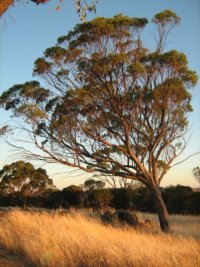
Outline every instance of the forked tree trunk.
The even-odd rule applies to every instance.
[[[161,230],[164,232],[169,233],[170,231],[169,220],[168,216],[169,218],[168,212],[166,206],[162,197],[161,191],[159,187],[154,185],[149,186],[149,188],[152,195],[154,203],[155,203],[157,210],[160,226]]]

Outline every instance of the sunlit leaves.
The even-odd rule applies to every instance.
[[[4,109],[15,109],[21,105],[24,101],[27,105],[27,101],[35,101],[35,103],[39,103],[45,101],[46,101],[46,99],[49,95],[49,90],[45,89],[41,87],[38,81],[30,81],[32,82],[27,82],[23,84],[21,84],[15,85],[1,95],[0,100],[0,104],[6,108]]]
[[[170,10],[167,10],[163,11],[159,13],[154,16],[153,22],[157,24],[162,24],[160,25],[164,26],[168,24],[178,24],[180,21],[180,17],[177,16],[176,13]]]
[[[12,109],[14,115],[17,116],[23,116],[25,120],[30,122],[35,120],[47,118],[47,115],[39,106],[41,103],[46,102],[49,95],[49,90],[44,89],[40,86],[39,82],[35,81],[31,81],[33,82],[27,82],[23,84],[16,85],[12,87],[6,92],[1,95],[0,100],[0,104],[5,107],[6,111]]]
[[[44,119],[47,118],[47,114],[39,108],[38,107],[37,105],[31,104],[24,104],[22,105],[18,108],[17,113],[18,114],[24,115],[28,121],[38,119],[36,120],[40,119]]]
[[[37,193],[49,188],[54,188],[53,183],[51,179],[50,180],[45,170],[41,168],[35,169],[33,165],[30,163],[22,161],[16,161],[18,162],[14,162],[9,165],[5,165],[0,171],[0,192],[7,194],[18,192],[22,194],[26,194],[28,195]]]
[[[151,176],[158,185],[178,153],[184,148],[184,136],[187,125],[187,114],[192,110],[190,89],[197,84],[197,74],[188,68],[187,56],[175,50],[168,51],[164,49],[165,38],[170,28],[179,22],[179,18],[174,13],[167,10],[155,16],[154,21],[158,26],[159,37],[155,44],[155,49],[151,51],[142,43],[142,31],[148,21],[143,18],[131,18],[120,14],[110,18],[97,18],[91,21],[76,25],[74,29],[66,35],[59,38],[56,45],[47,49],[42,57],[35,61],[34,74],[40,77],[49,89],[42,88],[36,81],[14,86],[2,95],[0,99],[2,106],[13,111],[14,115],[19,116],[33,128],[33,138],[42,139],[35,144],[54,161],[71,166],[81,168],[89,172],[97,171],[103,174],[116,175],[129,178],[137,179],[147,185]]]
[[[36,73],[40,75],[41,74],[48,72],[51,68],[51,64],[48,62],[43,58],[39,58],[35,61],[34,65],[35,63],[34,72],[33,70],[34,75]]]
[[[92,42],[96,40],[97,41],[98,40],[98,36],[108,36],[108,33],[110,37],[118,39],[119,36],[116,34],[123,34],[123,37],[129,37],[131,33],[131,29],[139,29],[137,30],[144,28],[148,21],[146,19],[142,18],[133,18],[132,18],[121,14],[117,15],[112,18],[106,18],[98,17],[92,21],[81,24],[78,24],[74,29],[74,31],[70,32],[65,38],[64,36],[58,39],[59,44],[65,40],[71,41],[75,37],[79,37],[75,39],[77,44],[81,43],[82,42]]]

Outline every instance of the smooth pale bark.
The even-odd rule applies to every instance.
[[[152,195],[154,203],[155,203],[157,210],[160,226],[162,231],[168,233],[170,232],[169,219],[169,215],[165,204],[162,197],[161,191],[159,187],[155,185],[151,185],[150,187],[149,185],[149,189]]]

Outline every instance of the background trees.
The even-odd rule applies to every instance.
[[[1,194],[7,194],[20,193],[21,196],[28,196],[43,192],[44,191],[51,188],[55,188],[54,184],[53,186],[53,181],[49,178],[45,170],[41,168],[35,169],[32,164],[22,161],[18,161],[9,165],[5,165],[1,171],[0,169],[0,190]]]
[[[193,175],[198,182],[200,183],[200,168],[199,167],[195,167],[193,170]]]
[[[184,186],[179,185],[175,186],[170,186],[164,189],[163,191],[164,199],[170,213],[174,214],[178,213],[179,214],[184,213],[185,208],[184,206],[188,204],[186,204],[188,199],[193,195],[193,190],[188,186]]]
[[[100,180],[89,179],[85,181],[82,187],[83,187],[83,189],[91,191],[97,189],[101,189],[105,187],[105,182],[104,182]]]
[[[33,142],[42,151],[41,155],[34,153],[34,157],[50,162],[56,162],[92,173],[100,173],[107,176],[137,180],[146,186],[152,195],[158,212],[161,228],[165,231],[169,230],[167,210],[163,201],[159,185],[174,159],[181,153],[185,146],[184,137],[187,126],[187,113],[192,110],[190,102],[191,96],[188,90],[196,84],[197,80],[196,73],[188,69],[186,55],[174,50],[168,51],[164,50],[168,34],[175,25],[179,23],[180,19],[174,12],[167,10],[155,15],[153,22],[157,28],[157,37],[154,50],[150,51],[142,42],[142,31],[148,21],[144,18],[130,18],[119,14],[113,18],[97,18],[93,21],[77,25],[68,35],[60,37],[56,45],[45,50],[43,57],[36,60],[33,74],[43,79],[48,85],[46,89],[36,81],[15,85],[1,95],[0,102],[7,110],[12,110],[14,115],[24,121],[23,129],[29,133]]]

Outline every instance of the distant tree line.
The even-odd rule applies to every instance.
[[[34,167],[31,163],[22,161],[18,161],[10,164],[5,165],[0,171],[0,190],[1,194],[5,195],[9,195],[11,194],[23,196],[28,196],[40,193],[48,189],[54,189],[55,187],[52,180],[48,176],[45,169],[40,168],[36,169]]]
[[[8,206],[31,207],[54,209],[61,208],[67,209],[72,208],[93,208],[94,210],[104,208],[109,208],[129,210],[156,213],[156,208],[151,195],[145,187],[131,188],[104,188],[104,184],[102,181],[88,180],[81,186],[72,185],[60,190],[53,188],[47,189],[37,194],[26,196],[28,195],[23,195],[16,192],[9,194],[0,194],[0,206]],[[165,201],[169,213],[174,214],[191,214],[196,215],[200,214],[200,192],[193,191],[191,187],[187,186],[178,185],[176,186],[170,186],[166,188],[161,188],[163,198]]]

